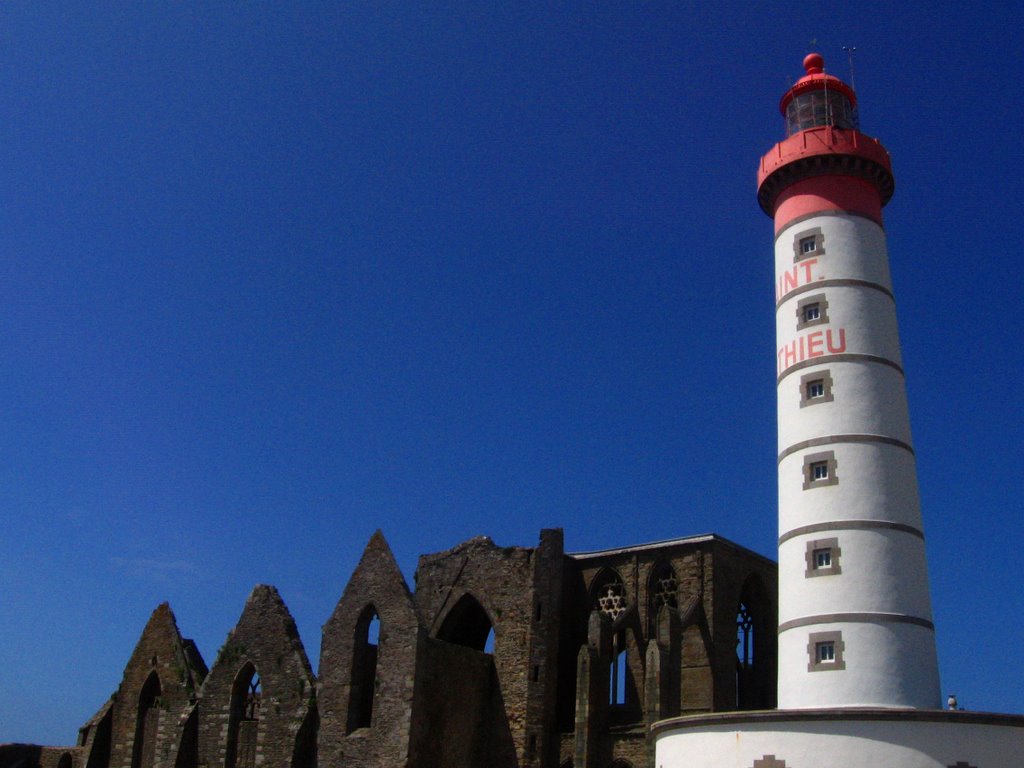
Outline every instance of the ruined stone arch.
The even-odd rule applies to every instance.
[[[623,579],[613,567],[603,567],[593,578],[589,591],[592,609],[609,617],[612,623],[610,658],[606,659],[608,666],[608,703],[611,708],[609,721],[618,724],[635,721],[643,715],[640,703],[643,668],[642,630],[639,624],[639,618],[629,601]]]
[[[657,639],[664,647],[668,647],[671,641],[669,634],[671,616],[678,613],[679,606],[678,593],[678,578],[674,567],[666,560],[658,560],[651,569],[647,581],[646,595],[647,599],[648,637]]]
[[[445,616],[436,635],[437,639],[485,652],[486,647],[494,626],[489,614],[477,598],[471,592],[465,592]]]
[[[647,637],[656,641],[660,655],[658,687],[659,693],[657,699],[660,717],[674,716],[680,713],[682,692],[683,616],[680,609],[677,572],[668,560],[660,559],[653,565],[648,574],[646,595],[647,613]]]
[[[736,630],[736,709],[765,709],[774,706],[772,699],[772,687],[775,676],[775,648],[772,629],[774,625],[773,608],[768,592],[759,576],[751,573],[743,583],[737,607]]]
[[[158,673],[154,669],[146,679],[140,691],[138,700],[134,738],[132,750],[132,768],[152,768],[154,761],[162,692],[162,688]]]
[[[310,707],[297,733],[291,759],[291,768],[316,768],[318,763],[317,758],[317,732],[319,724],[319,717],[315,707]]]
[[[87,768],[109,768],[111,752],[113,711],[112,701],[108,701],[93,720],[94,725],[90,727],[83,740],[87,756],[85,762]]]
[[[175,759],[175,768],[198,768],[199,762],[198,730],[199,722],[199,714],[198,709],[194,704],[185,717],[180,729],[180,736],[178,750]]]
[[[361,612],[354,626],[353,645],[346,733],[371,726],[377,669],[379,642],[381,623],[379,612],[374,604],[370,603]]]
[[[69,752],[64,752],[59,759],[57,764],[57,768],[73,768],[73,755]]]
[[[262,713],[262,685],[256,666],[248,660],[237,672],[232,685],[229,712],[228,737],[225,761],[225,768],[254,768],[260,720]]]

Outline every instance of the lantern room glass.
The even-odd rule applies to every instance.
[[[800,131],[819,126],[831,125],[838,128],[847,129],[857,129],[856,115],[850,100],[840,91],[822,89],[795,96],[786,108],[786,137],[791,136]]]

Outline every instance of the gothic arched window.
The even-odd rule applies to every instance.
[[[356,624],[353,646],[352,668],[347,726],[348,733],[371,725],[378,656],[378,648],[380,629],[380,618],[374,606],[370,605],[365,608]]]
[[[774,706],[774,684],[775,674],[773,660],[775,653],[771,638],[773,634],[770,619],[771,605],[765,589],[759,578],[752,574],[743,585],[737,610],[736,641],[736,708],[741,709],[762,709]]]
[[[668,562],[660,562],[652,569],[648,584],[648,629],[649,637],[656,638],[664,648],[668,648],[672,643],[670,635],[671,615],[678,610],[678,581],[675,571]]]
[[[154,670],[148,677],[140,693],[139,697],[136,721],[135,737],[132,750],[132,768],[151,768],[154,762],[158,721],[160,709],[160,698],[162,691],[158,675]]]
[[[226,768],[254,768],[256,760],[257,738],[262,705],[263,692],[260,678],[253,664],[249,661],[240,670],[233,684],[229,715],[228,740],[225,763]]]
[[[482,652],[489,652],[493,647],[493,626],[485,608],[470,594],[466,592],[449,612],[437,634],[438,639],[472,648]]]
[[[613,622],[618,619],[621,614],[625,612],[628,606],[623,582],[620,576],[613,570],[607,569],[598,574],[593,583],[591,591],[594,608],[608,615]]]

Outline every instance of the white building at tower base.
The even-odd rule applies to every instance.
[[[656,768],[1018,768],[1024,764],[1024,717],[989,713],[940,710],[900,710],[888,708],[832,708],[728,713],[682,717],[658,722],[652,727],[656,745]]]

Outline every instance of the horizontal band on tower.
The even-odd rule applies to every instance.
[[[810,439],[791,445],[779,454],[778,463],[794,453],[807,448],[829,445],[847,443],[870,444],[874,443],[890,445],[901,448],[914,455],[914,451],[911,445],[898,439],[880,435],[864,434],[837,434]]]
[[[875,282],[855,279],[840,279],[836,278],[817,281],[798,287],[784,295],[776,304],[777,313],[783,303],[797,295],[810,291],[833,287],[862,287],[876,290],[886,295],[895,302],[895,297],[891,290],[885,286]]]
[[[833,521],[806,525],[795,528],[780,536],[778,540],[779,546],[788,541],[799,536],[828,531],[849,530],[894,530],[910,534],[924,540],[924,534],[922,530],[910,525],[890,521],[878,520],[847,520],[845,521]]]
[[[839,208],[834,208],[830,209],[825,209],[797,217],[788,221],[783,229],[778,232],[775,236],[775,243],[784,235],[789,228],[808,220],[823,216],[836,216],[834,215],[857,217],[870,221],[884,231],[884,225],[871,217],[859,212],[846,210]]]
[[[856,353],[842,353],[840,354],[828,354],[815,357],[792,365],[777,376],[777,384],[781,383],[783,379],[792,373],[816,365],[822,365],[833,362],[870,362],[885,365],[897,370],[900,374],[905,375],[902,367],[897,363],[881,356]]]
[[[934,624],[929,620],[915,616],[904,614],[869,612],[854,612],[850,613],[844,613],[822,614],[795,619],[781,623],[778,627],[778,634],[788,630],[801,627],[835,623],[902,623],[920,626],[934,631]]]

